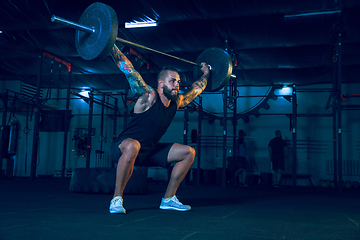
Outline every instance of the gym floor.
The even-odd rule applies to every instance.
[[[124,195],[124,205],[127,210],[127,215],[111,214],[107,211],[112,196],[108,194],[94,194],[76,193],[68,191],[70,180],[52,179],[38,179],[34,180],[14,178],[0,180],[0,240],[83,239],[172,239],[286,239],[291,240],[308,239],[321,239],[325,240],[340,239],[360,239],[360,190],[345,190],[341,193],[333,189],[326,189],[297,187],[294,191],[293,187],[286,187],[279,189],[267,187],[241,188],[230,186],[224,188],[217,185],[180,186],[177,195],[181,202],[191,205],[193,209],[188,212],[176,212],[157,209],[166,187],[166,183],[148,183],[148,193],[144,195]]]

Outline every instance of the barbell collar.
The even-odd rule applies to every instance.
[[[85,32],[90,34],[95,33],[95,29],[91,27],[85,26],[69,20],[53,15],[51,18],[51,21],[54,22],[69,26],[72,28]]]

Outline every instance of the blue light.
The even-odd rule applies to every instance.
[[[341,10],[333,10],[335,11],[330,11],[314,12],[303,13],[297,14],[292,14],[286,15],[283,17],[287,18],[296,17],[311,16],[320,15],[332,14],[341,13]]]
[[[275,94],[279,96],[290,95],[292,95],[292,87],[284,86],[283,88],[275,90]]]
[[[89,98],[89,91],[85,90],[81,90],[83,91],[79,92],[80,95],[84,97]]]
[[[149,27],[155,27],[157,26],[157,22],[153,20],[146,20],[148,21],[139,22],[141,21],[127,22],[125,24],[125,28],[132,28]]]

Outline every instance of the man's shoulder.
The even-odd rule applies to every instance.
[[[276,141],[276,137],[274,138],[273,138],[269,141],[272,142]]]

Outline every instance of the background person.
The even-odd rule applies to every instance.
[[[236,156],[236,161],[235,166],[236,170],[235,175],[235,185],[244,186],[245,186],[244,181],[245,174],[244,173],[246,169],[248,159],[247,148],[245,138],[246,134],[243,130],[239,130],[239,134],[237,143]]]
[[[276,137],[270,140],[268,147],[268,149],[270,160],[272,164],[273,174],[274,186],[276,187],[280,187],[280,182],[282,174],[285,168],[285,158],[287,158],[287,146],[286,141],[282,139],[281,132],[280,130],[276,130],[275,133]]]

